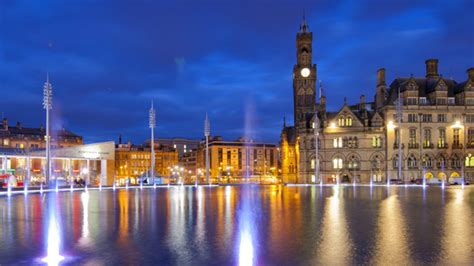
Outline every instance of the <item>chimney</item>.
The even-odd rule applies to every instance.
[[[385,68],[381,68],[377,70],[377,86],[384,86],[386,85],[385,80]]]
[[[472,68],[467,69],[468,79],[469,80],[474,82],[474,67],[470,67]]]
[[[361,95],[360,98],[360,110],[365,110],[365,95]]]
[[[16,127],[20,129],[22,128],[21,124],[18,120],[16,126]]]
[[[426,69],[426,78],[435,78],[439,77],[438,70],[438,59],[428,59],[425,61]]]
[[[122,135],[120,134],[119,133],[118,144],[122,144]]]

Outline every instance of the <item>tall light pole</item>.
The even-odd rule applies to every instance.
[[[150,143],[151,147],[151,165],[150,169],[151,179],[153,183],[154,187],[155,185],[155,176],[154,172],[155,166],[155,161],[154,142],[154,129],[156,126],[156,112],[153,105],[153,100],[151,103],[151,107],[149,111],[149,126],[151,130],[151,139]]]
[[[320,171],[319,152],[319,134],[320,124],[318,116],[318,114],[316,111],[315,116],[314,124],[315,142],[315,182],[320,182],[318,183],[322,184],[322,177],[320,180]]]
[[[52,86],[50,82],[49,81],[49,74],[47,74],[47,79],[44,85],[43,90],[43,107],[46,111],[46,137],[45,135],[46,143],[46,182],[49,186],[50,178],[51,165],[50,144],[50,126],[49,115],[50,111],[52,108]]]
[[[400,92],[400,85],[398,88],[397,113],[397,117],[398,131],[397,139],[398,147],[398,170],[397,179],[400,180],[402,179],[402,154],[401,133],[402,125],[401,127],[402,119],[402,102]]]
[[[210,133],[210,124],[207,113],[206,112],[206,116],[204,124],[204,130],[206,145],[206,149],[205,153],[206,159],[205,157],[206,171],[206,181],[209,185],[210,184],[209,175],[209,149],[208,145]]]

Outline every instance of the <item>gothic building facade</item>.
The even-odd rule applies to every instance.
[[[335,112],[326,110],[326,97],[320,93],[316,95],[317,67],[312,61],[312,34],[304,18],[296,35],[296,63],[293,68],[294,126],[289,126],[284,122],[280,142],[280,153],[282,180],[287,183],[352,182],[385,182],[389,179],[396,179],[406,182],[424,177],[445,180],[459,176],[464,176],[469,179],[474,177],[474,68],[469,68],[467,80],[458,84],[454,79],[445,78],[438,74],[438,61],[434,59],[426,60],[426,77],[397,77],[388,87],[385,80],[385,68],[377,71],[374,101],[367,102],[365,96],[361,95],[358,103],[350,104],[345,100],[343,106]]]

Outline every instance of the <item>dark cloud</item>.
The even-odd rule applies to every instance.
[[[208,111],[212,125],[212,133],[231,138],[246,135],[269,141],[277,141],[284,114],[292,123],[292,67],[295,61],[295,36],[304,9],[313,34],[314,46],[314,60],[318,65],[318,79],[323,81],[330,108],[337,109],[346,95],[353,103],[363,92],[370,100],[373,96],[376,68],[386,67],[388,80],[398,75],[424,75],[424,59],[431,57],[440,58],[440,72],[461,81],[466,79],[465,70],[473,65],[474,53],[473,19],[469,11],[474,9],[474,1],[292,1],[288,0],[222,1],[213,0],[201,1],[0,1],[0,110],[12,121],[21,120],[24,125],[39,126],[44,120],[41,105],[42,87],[48,70],[53,83],[55,128],[64,126],[83,135],[88,142],[115,139],[121,133],[125,139],[141,142],[148,137],[147,114],[152,98],[157,106],[157,134],[161,137],[179,136],[197,138],[202,136],[204,115]]]

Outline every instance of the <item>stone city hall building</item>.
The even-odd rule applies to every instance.
[[[312,33],[304,19],[296,36],[296,63],[293,68],[294,126],[283,125],[280,142],[280,157],[283,182],[290,183],[348,182],[385,182],[389,179],[399,179],[406,182],[424,177],[439,179],[464,176],[469,180],[474,178],[474,68],[468,68],[466,80],[459,83],[438,73],[438,59],[426,59],[426,73],[424,77],[397,77],[388,87],[385,78],[385,69],[379,69],[377,73],[374,102],[366,102],[365,96],[361,94],[359,103],[349,104],[345,99],[343,106],[336,112],[326,111],[326,97],[320,93],[318,103],[316,93],[317,67],[312,62]]]

